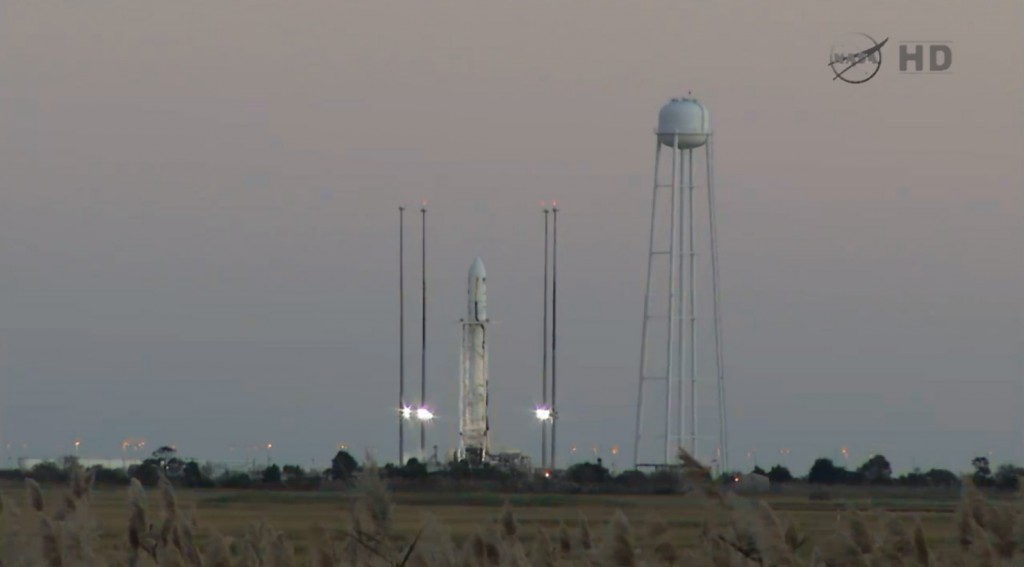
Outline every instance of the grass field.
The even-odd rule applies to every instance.
[[[621,510],[638,531],[659,518],[671,528],[679,543],[693,545],[709,511],[700,500],[683,495],[606,496],[586,495],[416,494],[393,494],[395,535],[403,539],[411,539],[427,519],[435,519],[448,527],[457,543],[461,543],[483,525],[501,517],[504,501],[509,503],[526,539],[532,539],[536,527],[554,531],[562,522],[574,527],[583,516],[593,527],[606,524],[616,510]],[[178,490],[177,497],[184,510],[195,510],[201,527],[215,530],[224,535],[239,537],[254,523],[264,522],[283,532],[293,541],[305,539],[316,527],[350,528],[353,496],[335,492],[298,492]],[[803,496],[762,496],[780,516],[792,519],[810,535],[831,533],[844,513],[840,508],[845,506],[865,510],[880,509],[904,516],[919,516],[925,525],[927,534],[938,546],[955,544],[955,525],[952,519],[958,501],[922,502],[916,499],[878,499],[866,494],[860,498],[837,502],[814,502]],[[129,515],[126,490],[104,489],[94,492],[93,509],[104,529],[104,543],[127,542]],[[155,517],[159,511],[159,501],[151,498],[150,513]],[[51,507],[59,504],[57,492],[51,495]]]
[[[921,548],[926,547],[931,566],[953,555],[993,555],[993,562],[949,564],[1004,564],[996,562],[1001,552],[1009,565],[1024,564],[1016,550],[1024,544],[1024,522],[1017,521],[1022,509],[1016,501],[995,503],[977,496],[962,500],[954,495],[922,497],[914,492],[856,490],[827,501],[809,499],[806,491],[722,501],[699,494],[624,496],[546,494],[448,493],[387,493],[380,484],[347,492],[291,492],[244,490],[148,490],[143,498],[138,489],[94,488],[76,497],[65,488],[12,485],[0,486],[4,499],[4,565],[14,565],[19,553],[41,557],[40,565],[128,565],[134,553],[137,565],[376,565],[397,564],[420,530],[427,526],[408,564],[427,565],[520,564],[525,565],[664,565],[922,565]],[[377,538],[388,541],[389,561],[384,561],[373,548],[383,545]],[[821,559],[828,554],[850,553],[847,561]],[[881,562],[892,553],[907,555],[904,559]],[[758,499],[768,504],[775,514],[757,506]],[[145,519],[133,518],[134,508],[143,510]],[[129,543],[133,524],[137,545]],[[192,562],[186,549],[196,548]],[[1007,540],[1014,545],[1007,556]],[[688,550],[697,555],[685,560]]]

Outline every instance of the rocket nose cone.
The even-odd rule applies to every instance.
[[[474,261],[470,269],[469,274],[469,278],[486,278],[486,271],[483,262],[478,256]]]

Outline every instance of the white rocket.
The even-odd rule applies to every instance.
[[[460,424],[459,457],[476,464],[486,459],[490,453],[489,438],[488,400],[488,358],[487,331],[489,322],[486,309],[486,272],[481,258],[476,258],[469,271],[468,286],[468,317],[462,321],[462,333],[460,383]]]

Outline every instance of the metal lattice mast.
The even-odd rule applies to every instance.
[[[558,210],[557,203],[554,203],[552,209],[552,301],[551,308],[552,312],[551,337],[551,418],[550,441],[550,455],[549,464],[552,469],[556,469],[556,456],[557,452],[556,439],[556,430],[558,417],[556,397],[557,391],[556,341],[557,335],[556,325],[557,321],[557,226]]]
[[[399,309],[400,313],[399,346],[399,395],[400,399],[398,420],[399,424],[399,466],[404,465],[404,427],[406,418],[405,411],[406,406],[405,399],[405,342],[404,277],[404,206],[399,206],[399,214]]]
[[[543,303],[542,348],[542,408],[547,408],[548,398],[548,315],[548,257],[549,211],[545,206],[543,210],[544,218],[544,259],[543,278],[544,282]],[[548,461],[548,425],[547,420],[541,420],[542,444],[542,467],[546,469]]]
[[[421,207],[422,229],[421,235],[422,245],[422,295],[421,328],[421,380],[420,407],[425,409],[426,405],[426,305],[427,298],[426,255],[426,203]],[[420,461],[426,459],[426,424],[424,419],[420,419]]]

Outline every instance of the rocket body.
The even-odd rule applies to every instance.
[[[477,465],[486,458],[489,452],[488,385],[488,353],[487,334],[489,321],[486,308],[486,272],[482,262],[478,257],[470,268],[468,282],[468,315],[463,321],[462,356],[460,383],[460,443],[462,457]]]

